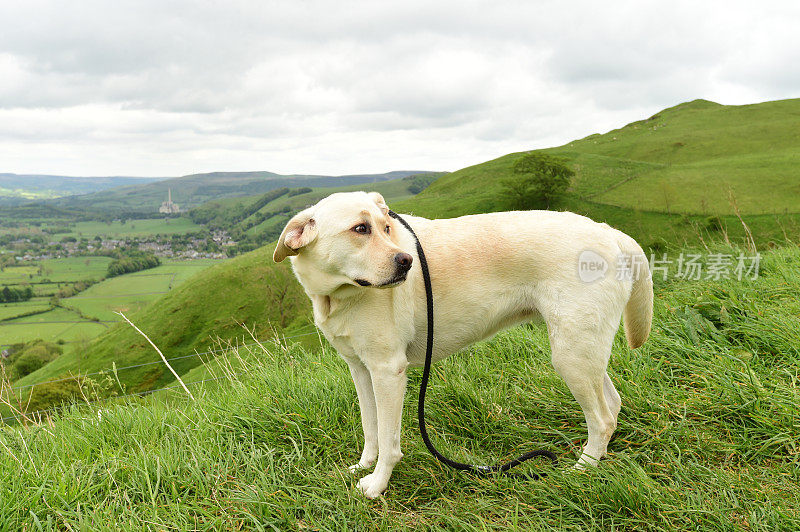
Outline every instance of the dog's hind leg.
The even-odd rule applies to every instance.
[[[621,408],[621,398],[607,372],[606,371],[604,378],[604,394],[608,405],[615,420],[616,421]]]
[[[378,439],[377,410],[371,377],[367,368],[359,359],[346,360],[355,385],[360,408],[361,419],[364,436],[364,446],[359,462],[349,467],[351,472],[370,467],[376,460],[378,453]]]
[[[601,334],[597,329],[567,330],[557,327],[550,327],[550,337],[553,366],[566,383],[571,392],[582,408],[588,428],[588,440],[576,465],[580,468],[589,465],[596,465],[598,460],[606,454],[608,444],[614,432],[620,404],[618,395],[606,373],[614,331],[605,331]]]

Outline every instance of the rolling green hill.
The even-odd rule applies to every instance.
[[[172,194],[172,200],[185,210],[198,206],[208,201],[226,198],[262,194],[281,187],[324,187],[374,183],[400,178],[425,172],[417,171],[396,171],[380,174],[345,175],[339,176],[304,175],[283,175],[265,171],[261,172],[216,172],[190,175],[90,194],[61,198],[51,201],[51,204],[64,209],[98,211],[155,213],[162,202],[167,200],[168,189]]]
[[[725,106],[703,100],[688,102],[665,110],[651,117],[601,135],[597,134],[560,146],[540,151],[565,158],[576,172],[569,194],[558,208],[575,211],[620,228],[646,244],[662,240],[678,244],[697,243],[710,216],[720,216],[731,238],[740,239],[745,235],[730,203],[734,201],[762,243],[800,236],[800,98],[742,106]],[[447,217],[507,209],[500,182],[513,176],[512,166],[523,153],[512,153],[490,161],[459,170],[443,176],[415,198],[392,204],[394,209],[431,217]]]
[[[725,106],[703,100],[697,100],[666,109],[649,118],[603,134],[598,134],[542,151],[567,158],[577,172],[571,191],[579,198],[616,206],[669,213],[682,213],[708,215],[730,213],[728,189],[732,191],[743,214],[800,213],[800,98],[742,106]],[[520,154],[511,154],[454,172],[440,179],[415,200],[414,205],[421,211],[439,209],[435,198],[459,193],[464,201],[449,207],[449,214],[490,210],[497,206],[499,180],[511,176],[511,166]]]

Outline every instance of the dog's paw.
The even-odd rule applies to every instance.
[[[572,469],[581,470],[588,468],[595,467],[599,464],[599,460],[588,454],[584,451]]]
[[[372,499],[379,497],[384,492],[388,485],[388,480],[381,478],[374,473],[372,473],[360,479],[357,485],[357,490],[361,492],[365,497]]]
[[[351,473],[355,473],[368,468],[371,467],[374,462],[371,462],[363,463],[360,462],[355,464],[348,467],[348,471]]]

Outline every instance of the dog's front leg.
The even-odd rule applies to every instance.
[[[378,424],[375,397],[370,373],[366,366],[358,359],[349,359],[347,362],[355,385],[360,408],[361,419],[364,436],[364,446],[359,462],[349,467],[350,472],[369,467],[374,463],[378,453]]]
[[[373,387],[377,414],[379,455],[374,472],[362,478],[358,484],[358,488],[369,498],[378,497],[386,488],[393,469],[403,456],[400,447],[401,420],[403,403],[407,379],[406,370],[408,364],[405,353],[378,361],[365,361],[369,370]]]

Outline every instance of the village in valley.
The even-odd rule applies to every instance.
[[[0,264],[4,265],[79,256],[106,255],[120,249],[128,249],[151,253],[160,258],[185,260],[202,259],[223,259],[228,257],[236,243],[224,229],[208,229],[202,226],[195,226],[185,218],[180,217],[181,211],[179,204],[172,202],[170,189],[167,200],[161,203],[157,213],[165,215],[159,218],[131,219],[117,219],[102,221],[27,222],[23,223],[7,221],[0,224]]]
[[[172,190],[167,190],[166,201],[152,205],[150,212],[133,213],[127,216],[79,211],[47,211],[44,207],[24,212],[30,216],[0,216],[0,348],[8,355],[12,347],[43,340],[57,346],[85,342],[100,334],[120,319],[117,311],[129,312],[144,307],[195,274],[237,253],[236,243],[225,229],[195,223],[172,199]]]

